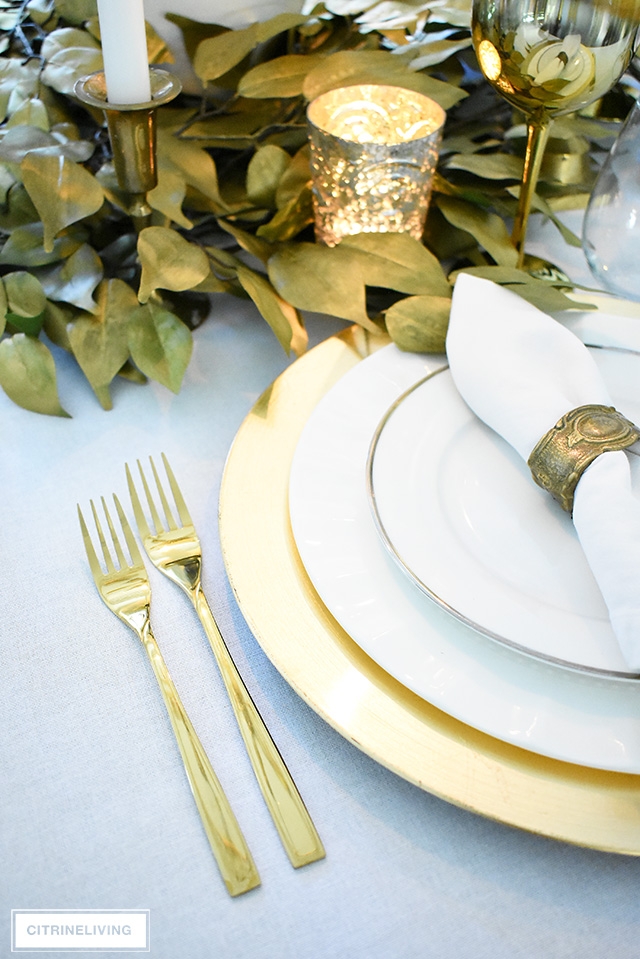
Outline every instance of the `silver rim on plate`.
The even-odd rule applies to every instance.
[[[459,621],[484,636],[521,653],[533,659],[576,672],[622,681],[638,682],[637,674],[625,671],[605,669],[574,662],[532,649],[475,621],[454,607],[422,580],[400,554],[382,520],[375,494],[373,475],[375,455],[382,432],[393,414],[413,392],[438,375],[449,370],[449,366],[446,364],[419,380],[398,397],[385,413],[378,425],[372,437],[367,456],[366,471],[367,493],[372,514],[379,536],[390,556],[417,588],[440,607]],[[609,347],[590,344],[585,344],[591,349],[627,353],[640,356],[640,351],[619,347]]]

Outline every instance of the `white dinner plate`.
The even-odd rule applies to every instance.
[[[444,358],[405,354],[392,345],[369,357],[338,382],[316,407],[298,443],[291,471],[289,504],[294,537],[304,565],[323,602],[358,645],[384,669],[423,698],[470,725],[503,740],[550,757],[599,768],[640,773],[640,705],[636,680],[616,679],[563,668],[521,652],[473,630],[418,590],[389,554],[378,533],[368,502],[366,469],[368,450],[377,425],[392,403],[425,376],[444,365]]]
[[[546,492],[533,483],[527,465],[513,448],[474,415],[457,391],[449,369],[443,369],[416,383],[389,408],[375,433],[368,460],[369,498],[379,531],[388,550],[418,588],[464,622],[496,640],[555,663],[614,676],[631,676],[611,627],[606,607],[579,543],[571,518]],[[596,349],[592,353],[617,408],[635,422],[640,422],[640,354]],[[633,487],[640,491],[640,457],[630,457]]]

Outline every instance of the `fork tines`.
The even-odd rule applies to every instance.
[[[162,522],[140,461],[137,461],[141,480],[146,497],[152,521],[155,527],[155,533],[161,533],[164,529],[175,530],[179,528],[175,520],[163,486],[152,457],[149,457],[151,467],[166,520],[166,525]],[[162,458],[179,517],[182,526],[193,526],[192,520],[181,492],[166,456],[162,453]],[[135,517],[140,533],[143,538],[150,535],[150,530],[136,491],[128,465],[125,465],[126,473]]]
[[[78,504],[77,510],[86,552],[92,574],[96,582],[105,575],[97,555],[81,509]],[[113,493],[113,498],[123,531],[132,562],[135,567],[143,564],[142,557],[133,533],[117,496]],[[118,537],[104,497],[100,497],[109,531],[112,539],[120,569],[128,568],[131,564],[127,560]],[[94,502],[92,499],[90,504],[107,571],[107,573],[115,572],[116,568],[107,543]]]

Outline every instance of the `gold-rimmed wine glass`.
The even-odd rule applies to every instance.
[[[603,96],[623,74],[631,58],[640,10],[640,0],[473,0],[472,15],[473,42],[480,67],[487,80],[505,99],[524,113],[527,121],[528,135],[523,176],[512,238],[519,254],[518,265],[522,267],[528,218],[552,119],[582,108]]]

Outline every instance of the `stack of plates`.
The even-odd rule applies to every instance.
[[[557,759],[640,774],[640,713],[636,677],[627,674],[599,592],[585,560],[569,516],[532,481],[525,463],[507,444],[474,416],[459,396],[448,369],[428,358],[404,354],[391,344],[342,379],[314,409],[297,446],[290,479],[290,510],[295,540],[308,574],[325,604],[358,645],[384,669],[423,698],[465,722],[503,740]],[[617,407],[640,422],[640,354],[596,350],[594,354]]]
[[[406,778],[454,802],[515,825],[601,849],[640,854],[640,787],[634,775],[640,773],[640,698],[637,678],[626,672],[601,599],[567,516],[531,480],[526,466],[505,443],[473,417],[457,393],[443,358],[403,354],[391,344],[360,361],[363,333],[351,331],[322,345],[288,370],[257,405],[239,433],[227,465],[221,500],[221,533],[228,573],[245,616],[273,663],[316,710],[357,745]],[[600,348],[593,352],[618,409],[640,422],[640,354]]]

